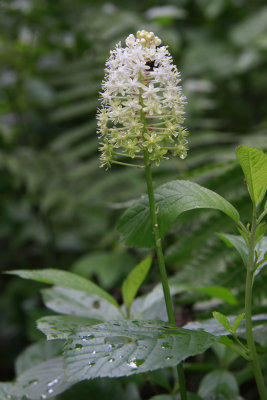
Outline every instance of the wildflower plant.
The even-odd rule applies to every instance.
[[[254,338],[254,328],[252,312],[253,284],[256,277],[267,263],[267,244],[266,229],[267,203],[264,199],[267,189],[267,155],[262,151],[241,145],[237,150],[237,157],[244,173],[252,205],[252,218],[249,224],[242,223],[237,209],[220,195],[193,182],[182,180],[171,181],[154,190],[152,179],[151,163],[159,164],[161,160],[172,154],[183,159],[186,155],[186,131],[183,127],[185,99],[179,86],[180,78],[166,47],[161,46],[161,40],[151,32],[139,31],[136,38],[132,34],[126,40],[126,48],[117,45],[107,62],[106,75],[101,92],[102,106],[98,113],[98,132],[100,137],[101,165],[108,168],[114,163],[144,168],[148,195],[136,201],[121,217],[117,228],[126,245],[155,249],[161,277],[161,285],[146,296],[135,297],[150,269],[153,259],[149,256],[135,267],[124,281],[122,287],[122,304],[118,303],[111,295],[91,281],[69,272],[55,269],[11,271],[14,275],[56,286],[43,292],[44,302],[48,307],[60,314],[43,317],[37,321],[38,328],[56,345],[49,350],[50,357],[45,357],[29,367],[32,349],[21,358],[28,359],[26,371],[21,371],[15,382],[0,385],[0,392],[10,399],[26,398],[35,400],[52,398],[81,381],[101,377],[122,377],[164,368],[177,367],[178,379],[170,379],[174,384],[169,390],[164,399],[211,398],[226,393],[229,398],[239,398],[238,385],[233,384],[233,377],[213,390],[211,382],[219,382],[222,375],[220,370],[210,372],[202,381],[196,397],[187,392],[182,362],[187,358],[204,352],[219,341],[251,364],[261,400],[267,400],[267,392],[262,371],[261,359]],[[219,234],[228,246],[235,248],[241,256],[246,270],[245,297],[244,312],[231,319],[216,310],[213,314],[215,320],[190,323],[181,329],[175,325],[175,314],[171,296],[186,290],[202,290],[207,294],[209,288],[169,286],[161,242],[177,217],[187,211],[200,208],[219,210],[232,220],[240,235]],[[219,286],[210,288],[215,296],[225,301],[235,298],[229,290]],[[123,156],[137,159],[138,163],[133,164],[120,161]],[[160,321],[157,314],[159,300],[163,306],[163,317]],[[266,327],[256,326],[258,332]]]
[[[137,31],[137,37],[131,34],[126,40],[126,46],[124,49],[120,42],[111,53],[106,65],[106,74],[103,82],[101,95],[102,107],[98,113],[98,131],[101,141],[100,147],[102,166],[110,167],[111,163],[117,163],[120,156],[133,158],[142,157],[144,150],[148,152],[150,162],[154,162],[158,165],[163,158],[170,154],[184,159],[187,153],[186,144],[187,131],[183,128],[185,99],[180,86],[180,74],[174,64],[166,46],[161,46],[161,40],[153,32]]]

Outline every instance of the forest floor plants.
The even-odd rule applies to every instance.
[[[11,271],[15,275],[57,286],[42,292],[45,304],[60,315],[42,317],[37,323],[40,330],[56,344],[44,358],[33,361],[29,353],[23,357],[27,359],[27,368],[18,368],[18,376],[15,382],[1,385],[0,390],[10,398],[46,399],[56,396],[78,382],[99,377],[122,377],[164,368],[178,367],[179,385],[174,385],[164,399],[209,399],[213,395],[201,386],[197,396],[187,392],[182,363],[186,358],[203,353],[216,342],[221,342],[251,362],[261,400],[266,400],[266,389],[254,340],[251,308],[253,279],[267,261],[267,244],[264,236],[266,229],[264,219],[267,213],[267,206],[261,207],[267,188],[267,156],[261,151],[244,146],[238,148],[237,155],[245,176],[253,207],[253,222],[247,226],[242,223],[235,207],[218,194],[195,183],[182,180],[171,181],[154,190],[152,179],[151,165],[171,155],[178,155],[182,160],[186,155],[186,131],[183,127],[183,107],[185,100],[179,85],[180,78],[166,47],[160,46],[161,42],[152,32],[138,31],[136,39],[132,34],[126,39],[126,49],[118,45],[108,60],[102,95],[102,108],[98,114],[99,133],[102,141],[100,149],[102,165],[109,167],[114,163],[144,169],[148,195],[135,202],[122,216],[118,224],[118,229],[126,245],[155,249],[159,266],[163,291],[159,286],[145,296],[135,297],[151,266],[152,260],[149,256],[134,268],[124,282],[122,288],[123,305],[119,304],[111,295],[89,280],[74,274],[56,269]],[[241,236],[220,234],[221,238],[228,244],[236,248],[245,262],[247,270],[245,312],[235,318],[232,327],[227,317],[218,312],[214,312],[216,328],[211,331],[176,327],[171,295],[188,290],[200,290],[184,285],[169,286],[161,242],[178,216],[188,210],[207,208],[221,211],[234,221]],[[227,399],[239,394],[226,385]],[[242,321],[245,317],[246,344],[242,338]],[[133,163],[123,162],[124,156],[133,159]],[[224,330],[216,335],[220,323]],[[232,296],[225,289],[223,297]],[[199,323],[198,328],[205,328],[205,323]]]

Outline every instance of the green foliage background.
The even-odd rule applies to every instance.
[[[186,111],[186,124],[189,131],[189,152],[187,160],[170,159],[154,170],[155,185],[174,179],[190,179],[217,192],[233,203],[240,211],[245,223],[250,215],[250,206],[241,170],[235,159],[235,146],[244,144],[267,150],[266,88],[267,84],[267,7],[265,1],[225,0],[138,0],[134,2],[116,1],[111,2],[80,0],[35,1],[31,0],[3,0],[0,5],[0,223],[1,270],[39,268],[56,268],[70,270],[93,279],[120,300],[121,295],[120,284],[131,268],[144,257],[144,250],[127,249],[121,244],[115,226],[118,218],[131,202],[145,192],[145,181],[141,171],[114,166],[109,172],[99,169],[95,116],[105,61],[114,44],[140,29],[152,30],[167,44],[182,75],[182,84],[188,100]],[[242,308],[243,293],[241,260],[214,236],[214,232],[233,232],[233,227],[223,215],[211,210],[185,213],[174,226],[164,243],[169,272],[173,281],[196,286],[219,285],[233,289],[241,303],[236,306],[236,313]],[[35,319],[47,313],[42,306],[38,292],[42,286],[2,275],[0,312],[1,380],[12,379],[14,358],[28,344],[43,336],[35,327]],[[177,304],[180,324],[185,322],[189,308],[191,319],[196,311],[204,317],[211,317],[211,305],[201,302],[207,298],[196,292],[178,297]],[[266,272],[263,271],[256,284],[254,303],[257,313],[264,310]],[[146,283],[148,288],[159,279],[155,270]],[[121,391],[117,383],[107,382],[108,390]],[[221,309],[227,313],[229,306],[225,305]],[[96,392],[103,390],[94,383]],[[122,396],[126,396],[128,382]]]

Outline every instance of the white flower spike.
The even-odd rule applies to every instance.
[[[183,128],[185,99],[179,86],[180,75],[168,51],[166,46],[161,46],[161,40],[151,32],[141,31],[137,32],[136,38],[132,33],[126,40],[126,47],[122,48],[121,43],[117,44],[115,50],[111,51],[110,56],[106,63],[105,77],[103,82],[101,95],[102,107],[97,113],[98,125],[98,133],[101,139],[101,166],[110,167],[111,163],[116,161],[118,157],[124,156],[134,158],[140,158],[146,149],[149,153],[149,160],[159,165],[160,161],[168,154],[178,155],[182,160],[187,156],[186,139],[187,131]]]

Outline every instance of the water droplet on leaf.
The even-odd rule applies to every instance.
[[[55,379],[48,383],[48,387],[51,387],[58,383],[59,379],[58,381],[58,378],[55,378]]]

